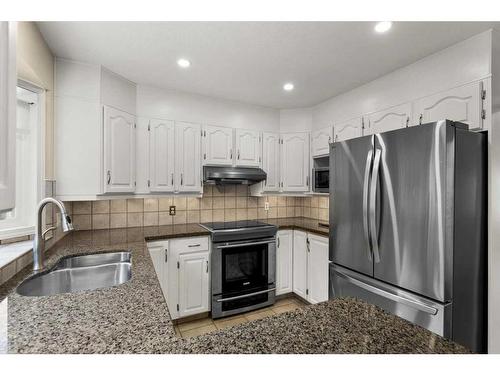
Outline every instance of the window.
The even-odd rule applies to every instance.
[[[8,213],[4,219],[0,220],[0,239],[34,233],[36,204],[41,194],[40,162],[41,148],[40,138],[41,133],[39,104],[39,95],[36,93],[25,88],[17,87],[16,138],[16,205],[15,209]]]

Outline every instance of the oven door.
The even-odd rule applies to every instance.
[[[249,310],[257,307],[264,306],[274,303],[275,289],[276,247],[275,237],[267,239],[214,244],[212,254],[212,292],[213,296],[212,311],[212,317],[224,316]]]
[[[319,169],[314,169],[313,174],[314,179],[313,184],[313,191],[323,193],[328,193],[329,191],[329,168],[317,168]]]

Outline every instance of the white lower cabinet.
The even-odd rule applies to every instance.
[[[167,301],[167,295],[168,289],[167,285],[168,277],[168,240],[164,241],[157,241],[148,243],[147,245],[154,267],[163,295]]]
[[[276,295],[279,295],[292,292],[293,290],[293,230],[282,230],[277,233],[276,263]]]
[[[181,254],[178,257],[179,300],[178,300],[180,317],[201,313],[209,310],[209,251],[197,252]]]
[[[306,291],[307,289],[307,233],[299,230],[294,230],[293,235],[293,292],[304,299],[307,299]]]

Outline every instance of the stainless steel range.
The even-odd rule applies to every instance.
[[[276,240],[277,227],[263,222],[249,220],[243,221],[206,223],[200,225],[211,231],[212,247],[211,258],[212,314],[213,318],[223,317],[260,308],[274,304],[275,300]]]

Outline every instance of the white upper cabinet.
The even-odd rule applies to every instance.
[[[309,133],[284,133],[282,136],[281,170],[282,190],[286,192],[302,192],[309,191]]]
[[[279,295],[293,292],[293,286],[293,230],[282,230],[277,232],[276,264],[276,295]]]
[[[311,151],[312,157],[324,156],[329,154],[329,146],[332,141],[333,137],[333,130],[332,127],[322,129],[312,132],[311,137]]]
[[[184,122],[175,122],[175,180],[176,190],[180,192],[200,192],[202,188],[201,183],[201,157],[200,153],[201,143],[201,128],[199,124]]]
[[[328,300],[329,263],[329,252],[328,239],[329,238],[308,233],[308,247],[307,270],[307,300],[311,303],[318,303]]]
[[[17,83],[16,60],[16,44],[17,24],[13,22],[0,21],[0,26],[0,219],[15,206],[15,186],[16,144],[16,87]]]
[[[271,133],[263,132],[263,147],[262,168],[267,173],[267,177],[263,184],[263,190],[267,192],[276,191],[280,191],[280,135],[277,133]]]
[[[334,123],[334,141],[337,142],[344,141],[350,139],[359,137],[363,135],[363,117],[358,117],[345,122],[339,123]]]
[[[231,166],[233,163],[233,129],[225,127],[207,125],[203,127],[203,136],[202,140],[203,144],[203,165],[226,165]]]
[[[406,103],[370,114],[365,117],[366,121],[364,135],[375,134],[407,127],[409,125],[411,117],[411,103]]]
[[[236,150],[235,161],[235,165],[238,166],[259,167],[261,163],[261,143],[260,132],[252,130],[236,129],[235,132],[235,140],[236,138],[235,146]]]
[[[174,190],[174,146],[175,142],[174,131],[174,121],[160,120],[155,119],[150,121],[148,126],[149,132],[149,187],[150,191],[159,192],[169,192]]]
[[[104,106],[104,140],[105,180],[106,178],[105,189],[106,192],[133,192],[135,188],[135,117],[129,114],[111,107]]]
[[[446,119],[467,123],[470,129],[483,129],[483,124],[482,111],[483,107],[482,90],[486,86],[486,82],[475,82],[417,100],[414,105],[414,119],[412,125],[416,125]]]

